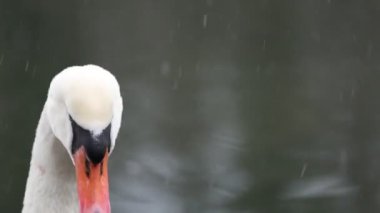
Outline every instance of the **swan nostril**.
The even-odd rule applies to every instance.
[[[92,213],[102,213],[102,211],[98,208],[94,209],[93,209]]]
[[[95,205],[91,208],[90,213],[105,213],[105,211],[102,211],[104,210],[97,205]]]

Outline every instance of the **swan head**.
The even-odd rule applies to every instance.
[[[122,100],[118,83],[114,76],[111,73],[100,67],[95,65],[86,65],[84,66],[75,66],[67,68],[55,76],[51,82],[45,107],[47,118],[53,133],[66,149],[74,164],[76,173],[78,194],[81,213],[110,213],[107,165],[108,157],[114,148],[121,122],[122,110]]]

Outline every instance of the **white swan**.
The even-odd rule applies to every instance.
[[[110,213],[107,165],[108,157],[115,145],[115,141],[120,127],[122,111],[122,100],[118,83],[111,73],[96,65],[70,67],[57,74],[53,79],[50,85],[48,96],[41,115],[36,132],[29,172],[24,199],[23,213]]]

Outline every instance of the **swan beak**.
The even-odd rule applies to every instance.
[[[80,147],[73,155],[75,166],[77,181],[77,187],[81,213],[111,213],[110,207],[109,194],[108,175],[107,166],[108,160],[108,156],[107,152],[106,152],[102,161],[97,164],[93,164],[88,158],[84,147]]]

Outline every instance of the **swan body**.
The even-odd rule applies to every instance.
[[[76,66],[67,68],[55,76],[51,82],[46,102],[42,111],[36,132],[25,193],[22,213],[106,213],[110,212],[108,188],[107,160],[115,145],[116,138],[120,127],[123,106],[119,86],[116,79],[111,73],[96,65],[88,65],[84,66]]]

